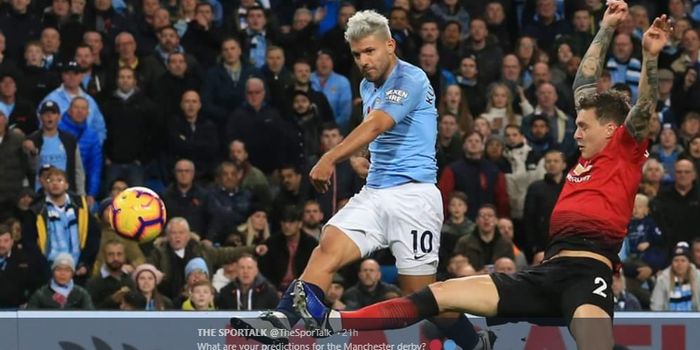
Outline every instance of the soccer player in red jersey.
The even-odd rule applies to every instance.
[[[356,311],[340,312],[327,309],[320,310],[304,305],[306,327],[328,330],[352,329],[359,330],[401,328],[444,311],[464,312],[489,317],[498,317],[510,321],[521,320],[562,319],[569,327],[579,349],[611,349],[613,345],[612,320],[613,312],[612,273],[619,260],[617,256],[631,216],[636,191],[641,179],[641,168],[647,157],[646,153],[649,121],[656,105],[658,90],[658,56],[668,39],[671,28],[669,19],[664,15],[656,19],[643,36],[643,64],[639,86],[639,97],[632,109],[625,95],[614,91],[596,92],[596,82],[603,70],[604,58],[616,28],[628,14],[627,4],[620,0],[609,0],[600,29],[582,60],[573,87],[577,104],[577,112],[575,137],[581,151],[579,162],[567,175],[565,184],[551,217],[550,238],[543,263],[512,275],[496,273],[437,282],[414,294],[376,304]]]

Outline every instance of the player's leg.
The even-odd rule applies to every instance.
[[[613,349],[614,343],[612,321],[608,313],[598,306],[590,304],[586,304],[578,307],[574,312],[573,318],[569,326],[578,348],[580,350]]]

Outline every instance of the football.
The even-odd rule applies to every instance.
[[[164,203],[154,191],[144,187],[131,187],[118,194],[112,201],[112,206],[109,217],[111,226],[119,236],[142,243],[149,242],[158,237],[165,225],[166,219],[166,211]]]

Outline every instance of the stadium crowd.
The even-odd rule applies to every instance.
[[[440,247],[439,279],[497,271],[509,273],[543,261],[550,214],[570,168],[578,177],[589,170],[578,163],[572,81],[582,57],[597,30],[606,4],[601,0],[388,0],[384,1],[182,0],[8,0],[0,5],[0,223],[0,308],[9,309],[259,310],[273,308],[286,287],[301,273],[320,237],[322,225],[364,185],[362,174],[352,159],[337,165],[329,193],[316,193],[307,181],[308,171],[322,153],[338,144],[363,118],[358,88],[361,77],[343,35],[348,18],[359,9],[374,8],[387,16],[399,56],[425,70],[435,91],[439,118],[437,162],[445,215]],[[630,14],[616,34],[597,90],[619,89],[634,102],[641,68],[640,38],[654,16],[667,12],[674,20],[674,34],[660,58],[658,112],[652,119],[651,145],[628,234],[620,254],[622,265],[613,287],[618,310],[699,311],[700,303],[700,191],[696,179],[700,166],[700,0],[630,0]],[[356,309],[400,294],[391,255],[384,249],[336,274],[326,302],[338,309]],[[111,198],[129,186],[146,186],[160,193],[167,207],[169,223],[156,241],[142,245],[119,237],[108,224]]]

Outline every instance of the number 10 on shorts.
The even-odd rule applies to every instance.
[[[433,251],[433,233],[429,231],[425,231],[419,235],[417,230],[412,230],[411,232],[412,238],[414,257],[416,260],[420,259],[429,253]]]

